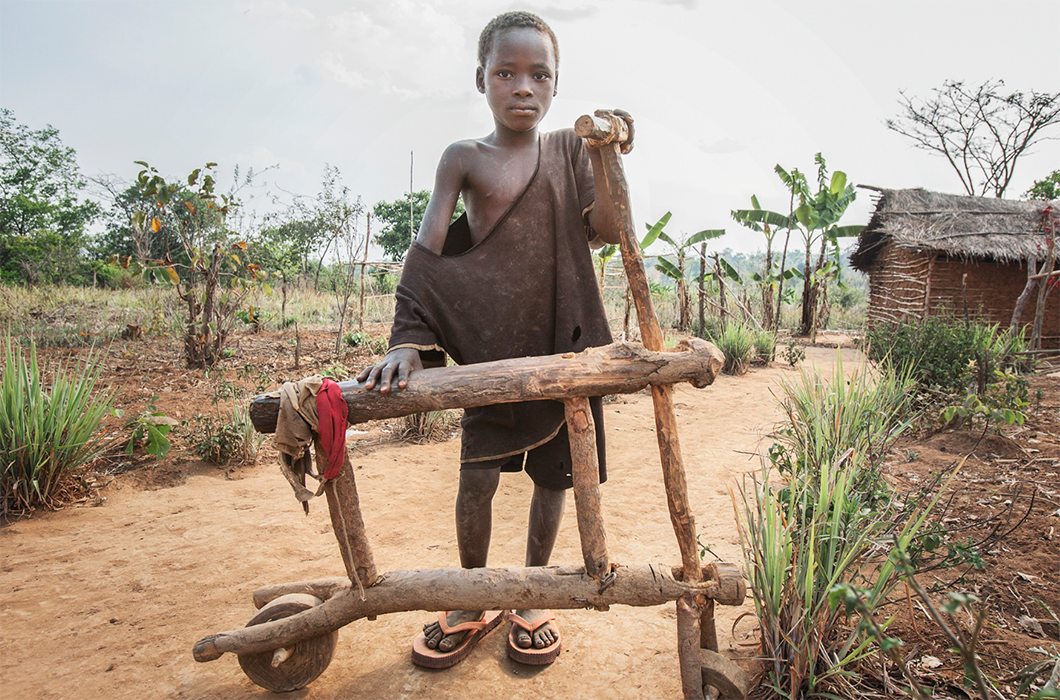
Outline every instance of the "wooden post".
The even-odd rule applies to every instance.
[[[339,476],[326,482],[324,488],[334,534],[338,542],[341,557],[351,583],[362,588],[368,588],[376,582],[377,572],[360,509],[359,498],[351,465],[349,459],[345,457]],[[326,467],[327,457],[318,440],[316,445],[317,467],[320,474]]]
[[[370,229],[371,213],[367,213],[367,223],[365,247],[360,273],[360,293],[359,316],[359,331],[363,333],[364,327],[365,299],[365,279],[370,240]]]
[[[579,397],[564,401],[572,461],[573,488],[576,505],[577,520],[585,568],[590,577],[601,581],[611,570],[603,521],[599,485],[599,466],[594,424],[588,398]]]
[[[628,137],[624,120],[619,117],[590,117],[586,115],[576,120],[575,129],[581,137],[590,139],[590,147],[599,149],[604,170],[603,176],[617,215],[621,236],[621,247],[625,269],[636,308],[643,344],[649,350],[664,351],[663,335],[655,314],[632,215],[629,191],[621,161],[620,143]],[[656,422],[656,430],[671,520],[681,553],[687,583],[699,583],[701,573],[695,537],[695,523],[688,503],[687,486],[679,445],[672,386],[653,385],[652,393]],[[694,601],[678,604],[678,634],[680,640],[695,640],[693,645],[680,645],[683,693],[686,700],[701,700],[703,696],[702,678],[698,648],[700,633],[700,618]]]

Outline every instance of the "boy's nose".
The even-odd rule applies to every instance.
[[[522,96],[529,96],[533,94],[532,81],[527,77],[520,77],[515,80],[514,87],[515,94]]]

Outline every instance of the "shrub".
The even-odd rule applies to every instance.
[[[725,363],[722,369],[724,373],[735,375],[744,374],[752,358],[755,339],[753,332],[740,324],[730,323],[726,329],[717,337],[716,344],[725,356]]]
[[[37,506],[55,507],[72,472],[92,460],[103,451],[104,441],[98,430],[102,420],[110,410],[112,399],[104,394],[94,395],[102,367],[97,358],[91,355],[73,368],[63,363],[55,370],[50,387],[44,385],[38,363],[35,344],[30,343],[28,359],[21,349],[7,337],[4,346],[4,367],[0,380],[0,483],[3,495],[0,504],[3,511],[27,509]]]
[[[249,412],[238,407],[234,407],[229,417],[197,416],[197,428],[192,433],[191,442],[194,453],[206,461],[219,465],[225,465],[237,458],[244,462],[254,462],[264,437],[256,432],[249,417]]]

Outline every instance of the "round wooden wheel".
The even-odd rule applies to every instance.
[[[748,697],[750,690],[750,682],[746,672],[737,663],[718,653],[707,649],[700,649],[701,668],[704,687],[704,697],[709,698],[720,698],[728,700],[743,700]]]
[[[270,651],[238,654],[239,663],[246,676],[257,685],[273,692],[287,692],[303,688],[322,674],[331,661],[338,640],[338,630]],[[260,609],[245,626],[249,627],[284,618],[322,604],[320,598],[307,594],[286,594],[272,601]]]

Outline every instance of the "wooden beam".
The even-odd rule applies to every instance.
[[[682,340],[673,352],[650,351],[631,343],[617,343],[576,353],[515,359],[461,366],[427,369],[412,373],[406,389],[385,394],[365,389],[363,383],[351,381],[338,383],[349,408],[349,423],[354,424],[370,420],[394,418],[420,412],[540,399],[564,400],[569,398],[633,393],[650,385],[689,382],[698,387],[705,387],[714,381],[724,362],[724,356],[715,346],[698,339]],[[279,409],[279,392],[255,396],[250,406],[250,416],[256,430],[263,433],[274,433]]]
[[[582,567],[536,567],[513,569],[451,569],[398,571],[382,575],[377,584],[365,590],[364,601],[356,589],[325,582],[319,586],[306,582],[272,588],[272,593],[326,589],[331,592],[331,598],[321,605],[293,616],[276,621],[208,636],[196,643],[193,649],[194,658],[201,662],[214,660],[226,653],[263,652],[328,633],[358,619],[387,613],[417,610],[436,611],[455,609],[570,609],[587,608],[606,610],[610,605],[651,606],[663,604],[687,596],[703,595],[712,598],[724,588],[715,582],[689,583],[678,580],[669,566],[641,564],[628,566],[616,565],[614,582],[602,589],[601,583],[587,575]],[[267,597],[255,595],[256,602],[268,602]]]

